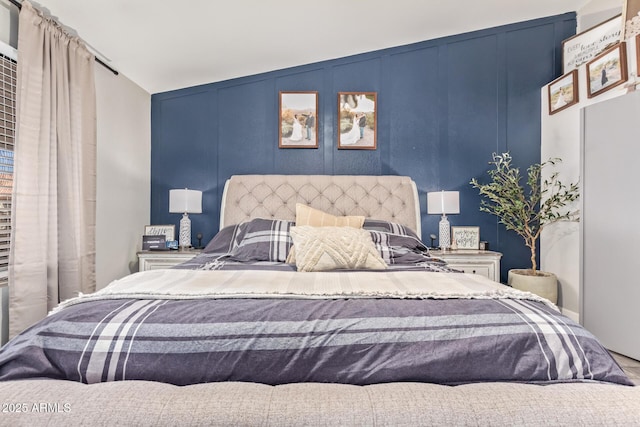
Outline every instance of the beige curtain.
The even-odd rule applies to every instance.
[[[17,80],[17,138],[15,146],[11,249],[9,260],[9,317],[11,337],[45,316],[59,301],[95,290],[96,113],[94,73],[94,57],[79,39],[68,34],[53,20],[24,0],[19,17]]]

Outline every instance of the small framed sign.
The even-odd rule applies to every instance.
[[[458,250],[463,249],[479,250],[480,234],[480,228],[476,226],[452,226],[451,231],[452,245],[455,244]]]
[[[148,236],[157,235],[165,235],[165,241],[171,241],[175,240],[175,225],[171,224],[169,225],[146,225],[144,228],[144,235]]]
[[[165,236],[163,235],[143,235],[142,250],[165,250],[167,249],[166,245]]]

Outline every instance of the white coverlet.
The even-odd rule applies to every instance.
[[[240,270],[217,270],[213,271],[170,269],[139,272],[114,281],[102,290],[65,301],[57,309],[92,300],[131,298],[154,299],[242,298],[293,298],[316,299],[351,298],[419,298],[445,299],[449,298],[490,299],[504,298],[540,301],[556,308],[551,302],[534,294],[517,290],[476,274],[408,271],[355,271],[311,272]]]

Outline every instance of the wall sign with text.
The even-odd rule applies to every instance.
[[[606,49],[619,42],[622,31],[622,16],[619,15],[606,21],[583,32],[563,41],[562,45],[563,49],[563,75],[583,64],[588,62]]]

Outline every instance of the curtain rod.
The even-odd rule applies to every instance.
[[[106,68],[110,71],[115,75],[119,75],[119,72],[114,69],[101,60],[99,57],[94,55],[95,61],[99,63],[101,65]],[[22,5],[19,1],[15,0],[9,0],[12,4],[16,6],[20,11],[22,7]]]

